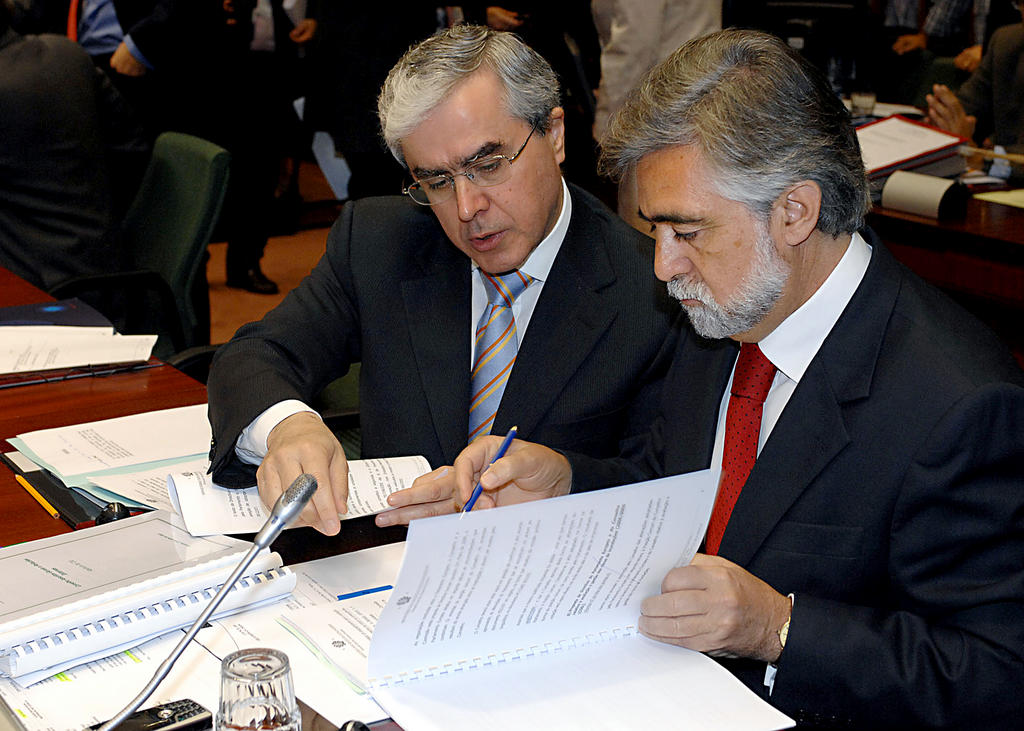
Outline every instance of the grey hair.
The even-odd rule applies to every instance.
[[[474,25],[458,25],[437,33],[409,49],[390,71],[378,99],[378,111],[384,140],[397,160],[405,165],[400,141],[415,130],[460,82],[482,68],[495,72],[505,91],[505,103],[508,113],[546,133],[550,126],[550,112],[560,104],[559,84],[556,75],[546,60],[514,34]]]
[[[822,192],[822,203],[817,228],[832,237],[862,228],[871,200],[859,144],[848,112],[820,72],[778,38],[758,31],[728,29],[688,42],[650,72],[613,119],[602,142],[600,168],[606,175],[621,176],[647,154],[674,145],[697,145],[711,170],[711,183],[721,196],[739,202],[766,221],[774,202],[792,185],[802,180],[816,181]]]

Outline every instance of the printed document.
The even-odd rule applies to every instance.
[[[68,483],[68,478],[107,473],[115,469],[131,468],[155,462],[176,461],[207,454],[211,438],[211,429],[206,416],[207,405],[189,406],[149,412],[70,426],[40,430],[18,435],[18,443],[12,442],[20,451]]]
[[[519,730],[543,720],[544,727],[601,729],[654,728],[779,729],[794,723],[758,698],[711,659],[699,653],[648,640],[635,628],[643,598],[658,594],[666,572],[692,560],[704,533],[717,489],[709,470],[637,484],[502,508],[411,522],[404,561],[390,600],[376,625],[368,661],[369,686],[376,700],[406,731]]]
[[[3,327],[3,336],[0,340],[0,374],[14,373],[94,366],[116,363],[143,362],[149,359],[153,347],[157,339],[157,335],[117,335],[112,328],[96,327],[9,325]]]
[[[244,489],[224,488],[213,483],[208,474],[209,460],[197,460],[180,465],[178,470],[165,474],[166,488],[175,509],[183,518],[191,534],[197,536],[258,531],[269,517],[269,511],[263,503],[255,486]],[[347,519],[378,513],[388,508],[386,500],[392,492],[409,487],[417,477],[430,471],[429,463],[421,456],[401,457],[348,461],[349,494],[348,511],[342,518]],[[118,492],[125,489],[135,492],[122,475],[113,479],[89,478],[98,484]],[[136,478],[150,479],[154,473],[150,472]]]

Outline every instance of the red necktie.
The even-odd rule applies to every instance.
[[[756,460],[763,406],[774,378],[775,368],[754,343],[744,343],[741,347],[734,374],[727,414],[721,480],[708,528],[706,539],[706,553],[711,555],[717,554],[725,529],[734,506]]]

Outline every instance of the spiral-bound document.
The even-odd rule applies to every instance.
[[[163,633],[192,624],[253,544],[225,536],[197,538],[190,535],[178,517],[160,510],[90,529],[0,549],[0,673],[26,685],[83,662],[110,655]],[[225,598],[215,618],[287,595],[296,582],[277,554],[262,552]]]
[[[411,523],[403,564],[390,598],[375,627],[368,658],[370,693],[406,731],[515,730],[531,727],[604,729],[643,728],[768,730],[793,726],[792,720],[766,704],[708,656],[639,636],[636,626],[642,599],[660,593],[660,582],[671,568],[690,563],[702,539],[717,490],[709,470],[606,490]]]

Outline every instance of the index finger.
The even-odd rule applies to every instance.
[[[312,475],[317,480],[317,487],[310,502],[301,513],[301,521],[328,535],[335,535],[340,531],[339,507],[334,494],[334,480],[332,480],[331,465],[322,457],[306,455],[304,458],[286,457],[267,457],[257,472],[259,484],[266,484],[266,492],[261,487],[261,496],[271,509],[274,502],[269,502],[269,498],[276,500],[297,477],[304,473]],[[347,467],[345,473],[345,492],[347,495]],[[344,499],[340,505],[344,508]]]
[[[455,482],[453,469],[449,466],[443,466],[416,478],[410,487],[393,492],[387,499],[388,505],[392,507],[403,507],[415,504],[434,502],[448,498],[452,496]]]

